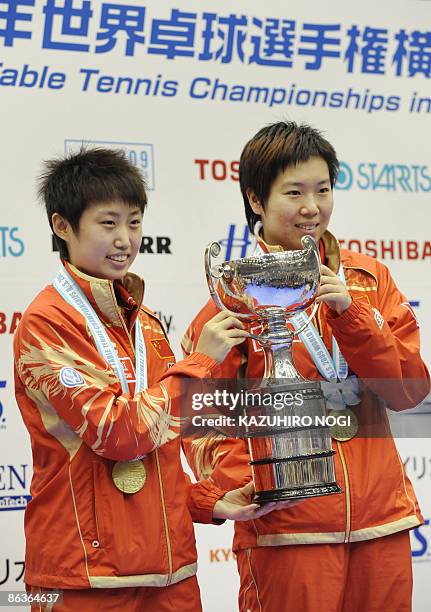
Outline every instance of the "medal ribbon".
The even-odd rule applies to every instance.
[[[92,306],[79,286],[71,276],[62,264],[53,283],[54,288],[58,291],[62,298],[85,318],[87,322],[99,353],[107,362],[114,371],[122,386],[123,393],[128,394],[129,388],[124,369],[117,352],[104,327]],[[147,387],[147,378],[146,349],[139,317],[137,317],[135,324],[135,366],[136,372],[135,395]]]

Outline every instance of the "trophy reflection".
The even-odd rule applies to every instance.
[[[225,262],[215,267],[213,260],[220,252],[220,245],[215,241],[207,247],[205,255],[205,269],[210,292],[219,309],[232,310],[238,317],[261,322],[261,333],[257,335],[249,334],[262,345],[265,357],[265,371],[262,381],[253,393],[274,400],[258,407],[259,415],[265,414],[267,426],[247,427],[246,433],[256,494],[254,500],[258,503],[314,497],[342,492],[336,481],[330,430],[325,423],[326,405],[319,381],[309,381],[303,378],[295,368],[292,357],[292,341],[305,328],[317,309],[316,303],[310,318],[302,327],[294,331],[287,327],[288,320],[314,303],[320,282],[320,258],[317,246],[313,238],[306,236],[302,238],[303,250],[269,253]],[[256,415],[256,405],[242,407],[246,415]],[[289,426],[272,425],[270,423],[289,423]]]

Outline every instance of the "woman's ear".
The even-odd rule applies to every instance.
[[[250,188],[246,190],[246,194],[250,205],[253,211],[256,215],[262,215],[264,212],[263,206],[258,198],[251,188]]]
[[[71,228],[70,223],[65,219],[57,212],[52,215],[51,221],[53,230],[56,236],[67,242],[70,234]]]

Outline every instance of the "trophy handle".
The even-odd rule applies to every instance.
[[[293,335],[295,336],[300,334],[309,324],[316,314],[318,309],[320,305],[320,303],[315,303],[313,307],[313,309],[309,317],[305,323],[297,330],[294,330]]]
[[[302,245],[307,249],[311,251],[315,257],[320,270],[321,259],[318,246],[314,238],[310,236],[304,236],[301,240]],[[316,314],[319,307],[319,303],[314,303],[313,309],[307,321],[297,330],[293,332],[294,336],[299,335],[309,324]]]
[[[220,310],[224,310],[228,312],[232,312],[222,303],[218,294],[214,283],[214,279],[218,280],[224,277],[224,271],[221,265],[218,266],[218,273],[216,274],[212,271],[213,263],[212,258],[218,256],[221,251],[221,247],[218,242],[214,241],[207,246],[205,250],[205,273],[210,294],[215,303]],[[248,319],[250,318],[248,314],[235,313],[232,313],[235,317]]]
[[[210,294],[217,306],[221,310],[227,310],[221,301],[216,290],[214,283],[214,279],[219,279],[223,277],[223,272],[220,268],[222,267],[219,265],[219,273],[215,275],[212,271],[212,257],[216,257],[220,254],[221,248],[220,244],[218,242],[214,241],[207,246],[205,250],[204,261],[205,259],[205,272],[208,286]]]

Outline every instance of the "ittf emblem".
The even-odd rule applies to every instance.
[[[69,388],[73,388],[85,385],[85,381],[81,375],[78,371],[71,367],[63,367],[60,372],[60,381],[65,387]]]

